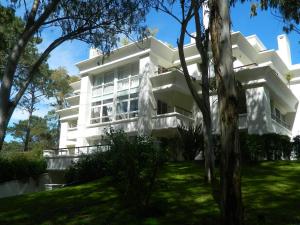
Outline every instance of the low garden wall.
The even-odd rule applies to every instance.
[[[25,194],[28,193],[36,192],[45,190],[45,184],[51,183],[50,182],[49,174],[45,173],[40,175],[37,179],[30,178],[26,178],[19,180],[13,180],[0,183],[0,198]]]

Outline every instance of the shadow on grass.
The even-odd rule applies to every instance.
[[[0,224],[72,224],[126,225],[198,225],[202,224],[209,225],[219,224],[219,211],[210,193],[210,186],[203,182],[203,166],[195,162],[182,162],[178,163],[168,163],[161,172],[152,198],[151,207],[145,215],[136,215],[129,209],[121,205],[117,192],[112,186],[108,178],[77,186],[16,197],[0,199]],[[275,225],[287,224],[289,225],[300,224],[300,162],[263,162],[244,166],[242,182],[246,225],[270,224]]]
[[[245,217],[247,224],[270,224],[274,225],[285,224],[300,224],[300,162],[281,161],[277,162],[263,162],[243,167],[243,178],[242,182],[243,188],[243,193],[245,212]]]

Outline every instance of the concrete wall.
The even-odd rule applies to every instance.
[[[300,135],[300,104],[299,102],[298,106],[295,119],[292,130],[292,134],[293,136]],[[298,84],[294,84],[290,86],[291,89],[294,94],[298,99],[300,102],[300,83],[296,83]]]
[[[2,198],[12,196],[21,195],[23,194],[37,192],[45,190],[45,184],[46,184],[50,183],[50,179],[48,175],[49,174],[42,174],[36,181],[32,178],[30,178],[22,180],[14,180],[1,183],[0,184],[0,198]]]
[[[247,106],[248,122],[248,133],[251,134],[262,134],[267,133],[267,119],[268,115],[267,115],[270,102],[269,98],[268,100],[268,95],[264,87],[258,87],[256,88],[247,89],[246,92]]]

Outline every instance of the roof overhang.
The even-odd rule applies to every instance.
[[[282,104],[283,104],[287,107],[287,111],[292,112],[296,112],[298,104],[298,99],[288,87],[282,80],[276,72],[269,66],[265,66],[261,67],[258,67],[250,69],[246,69],[236,72],[236,79],[240,81],[246,89],[256,86],[267,86],[273,96],[280,100]]]

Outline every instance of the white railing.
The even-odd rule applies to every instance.
[[[284,127],[289,130],[291,130],[291,126],[287,123],[284,121],[279,117],[272,113],[271,116],[272,120],[275,121]]]
[[[96,145],[92,146],[85,146],[77,147],[61,148],[48,150],[44,150],[43,152],[43,156],[46,157],[66,156],[75,156],[89,154],[95,152],[102,152],[106,151],[110,149],[110,146],[108,145]]]

